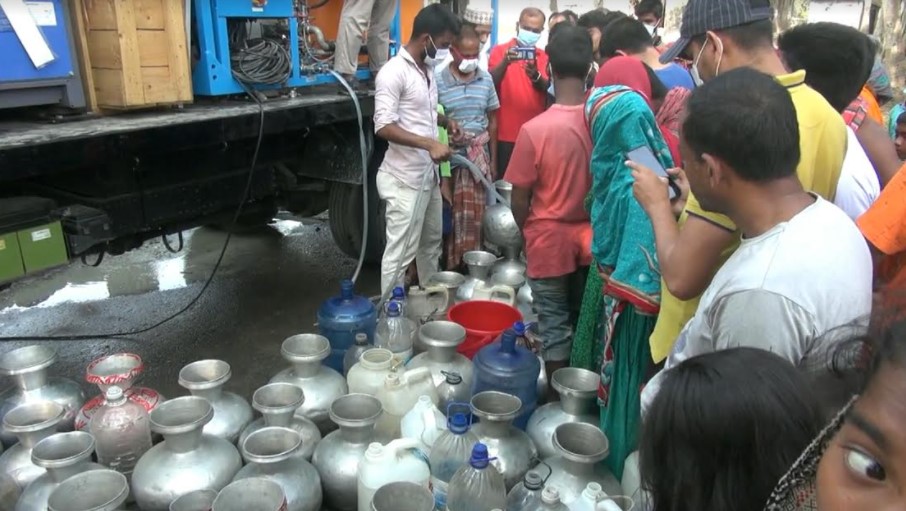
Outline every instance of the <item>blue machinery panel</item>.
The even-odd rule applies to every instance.
[[[0,7],[0,53],[2,60],[0,67],[0,108],[53,104],[60,104],[73,107],[84,107],[85,103],[81,80],[72,56],[73,41],[69,29],[69,20],[68,3],[61,0],[47,0],[39,2],[30,2],[32,8],[40,10],[41,14],[36,21],[55,58],[52,62],[40,68],[36,69],[2,9]]]
[[[293,0],[267,0],[263,2],[251,0],[192,0],[193,10],[193,21],[197,30],[197,40],[201,57],[193,72],[193,94],[205,96],[218,96],[244,93],[244,89],[231,74],[228,23],[228,19],[286,19],[289,27],[289,48],[291,56],[292,70],[291,76],[285,84],[277,86],[254,86],[258,89],[273,89],[299,87],[336,83],[336,79],[324,69],[306,72],[301,69],[299,42],[299,32]],[[396,15],[391,27],[390,40],[399,42],[401,36],[399,4]],[[372,76],[368,69],[359,69],[358,79],[366,80]],[[397,48],[391,47],[391,53],[396,54]]]

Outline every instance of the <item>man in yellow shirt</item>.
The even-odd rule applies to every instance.
[[[795,106],[799,126],[801,158],[796,172],[805,190],[814,192],[833,202],[843,161],[847,137],[842,118],[821,95],[806,85],[804,71],[788,72],[773,46],[773,10],[769,0],[690,0],[684,9],[680,38],[661,58],[662,62],[670,62],[684,53],[693,60],[692,73],[699,81],[706,81],[724,72],[741,67],[749,67],[772,76],[789,91]],[[682,327],[694,315],[701,293],[706,289],[715,273],[738,246],[740,235],[735,224],[726,216],[705,210],[691,194],[677,223],[667,212],[667,218],[652,218],[662,276],[661,308],[656,328],[650,339],[654,363],[661,363],[669,354]]]

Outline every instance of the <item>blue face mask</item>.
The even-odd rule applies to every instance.
[[[540,39],[541,34],[530,31],[520,27],[517,34],[517,39],[520,45],[527,47],[532,47],[536,45]]]

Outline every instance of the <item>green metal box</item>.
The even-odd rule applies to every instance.
[[[0,235],[0,282],[3,282],[15,279],[25,275],[25,270],[17,235],[15,232]]]
[[[61,225],[59,221],[49,223],[21,230],[17,234],[26,273],[31,273],[57,266],[68,264],[68,255]]]

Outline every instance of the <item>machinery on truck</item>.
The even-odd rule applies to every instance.
[[[383,247],[383,221],[373,179],[386,146],[372,136],[373,97],[338,93],[338,76],[331,73],[331,59],[343,0],[186,0],[185,10],[193,102],[169,108],[96,116],[75,110],[85,106],[78,57],[79,37],[73,21],[80,7],[101,30],[105,16],[121,18],[123,5],[135,4],[126,14],[139,29],[157,15],[149,10],[171,8],[168,0],[94,0],[5,1],[0,8],[0,55],[14,65],[0,67],[0,283],[76,259],[99,265],[105,254],[118,255],[162,235],[168,247],[178,248],[181,231],[201,225],[230,225],[241,203],[238,226],[260,225],[271,220],[279,208],[304,217],[330,210],[330,229],[340,249],[357,258],[367,236],[367,260],[379,260]],[[408,37],[414,15],[423,6],[422,0],[401,0],[391,31],[391,53]],[[148,54],[160,32],[139,33],[137,52]],[[108,34],[100,32],[87,35],[86,47],[96,50]],[[370,78],[364,46],[358,79]],[[95,69],[95,91],[105,86],[96,82],[116,70]],[[12,4],[23,5],[28,11],[13,12]],[[364,204],[363,183],[372,190]],[[363,174],[362,143],[368,157]],[[370,213],[367,226],[363,214],[366,206]]]

